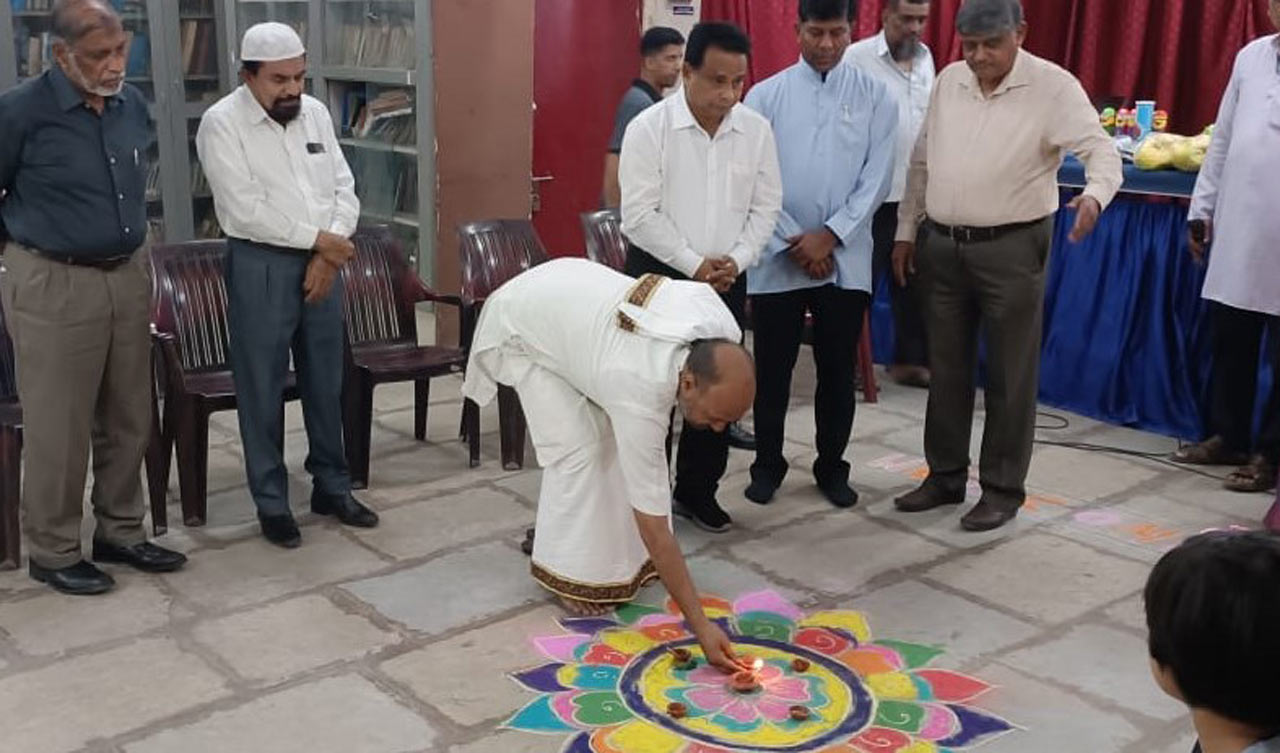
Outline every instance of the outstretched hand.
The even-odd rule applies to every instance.
[[[696,636],[710,665],[714,666],[721,671],[730,674],[751,669],[747,664],[737,657],[733,649],[731,641],[721,628],[713,622],[708,621],[702,629],[696,631]]]

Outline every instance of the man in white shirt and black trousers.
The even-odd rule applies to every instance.
[[[211,107],[201,119],[196,148],[213,192],[217,217],[228,238],[227,283],[230,353],[249,483],[265,538],[278,545],[293,549],[302,539],[289,507],[287,473],[283,460],[283,400],[291,350],[310,444],[306,467],[313,477],[312,511],[354,526],[374,527],[378,515],[352,498],[343,445],[341,400],[345,338],[340,268],[355,255],[350,238],[360,217],[353,176],[338,143],[327,107],[303,93],[307,55],[297,32],[282,23],[263,23],[248,29],[242,43],[242,85]]]
[[[620,165],[622,231],[630,243],[625,272],[635,278],[647,273],[705,282],[715,287],[740,323],[743,319],[746,298],[745,271],[756,263],[773,230],[781,206],[782,190],[776,147],[769,121],[740,103],[749,62],[750,41],[740,29],[728,23],[702,23],[694,28],[689,37],[683,69],[683,90],[642,112],[631,123],[623,140]],[[684,426],[677,456],[674,511],[713,533],[727,531],[732,521],[715,500],[718,483],[727,466],[728,433]]]

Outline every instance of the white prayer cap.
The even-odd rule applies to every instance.
[[[302,40],[293,28],[285,24],[277,22],[267,22],[254,25],[247,30],[243,37],[240,56],[242,62],[272,62],[302,57],[306,52]]]

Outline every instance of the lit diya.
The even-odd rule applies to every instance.
[[[750,663],[751,669],[740,671],[731,676],[730,687],[734,692],[746,694],[758,691],[761,687],[758,674],[763,667],[763,661],[759,658],[752,660],[748,657],[744,657],[742,661]]]

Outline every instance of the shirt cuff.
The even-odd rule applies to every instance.
[[[304,250],[312,250],[316,243],[319,233],[319,228],[309,224],[298,222],[294,226],[289,235],[289,246]]]
[[[754,265],[758,258],[757,254],[753,253],[740,243],[730,251],[729,256],[734,260],[740,274],[746,272],[748,268]]]
[[[919,227],[919,222],[913,218],[910,219],[904,218],[900,215],[898,221],[895,237],[895,242],[905,242],[916,243]]]
[[[696,253],[689,247],[685,246],[675,253],[675,254],[667,263],[672,267],[692,280],[696,274],[698,269],[704,261],[704,257]]]
[[[1094,186],[1087,186],[1082,192],[1082,196],[1087,196],[1095,199],[1099,203],[1100,210],[1104,210],[1108,207],[1116,192]]]
[[[836,238],[840,245],[849,246],[848,242],[852,235],[856,227],[854,222],[850,219],[843,212],[832,217],[824,224],[824,228],[830,231]]]

